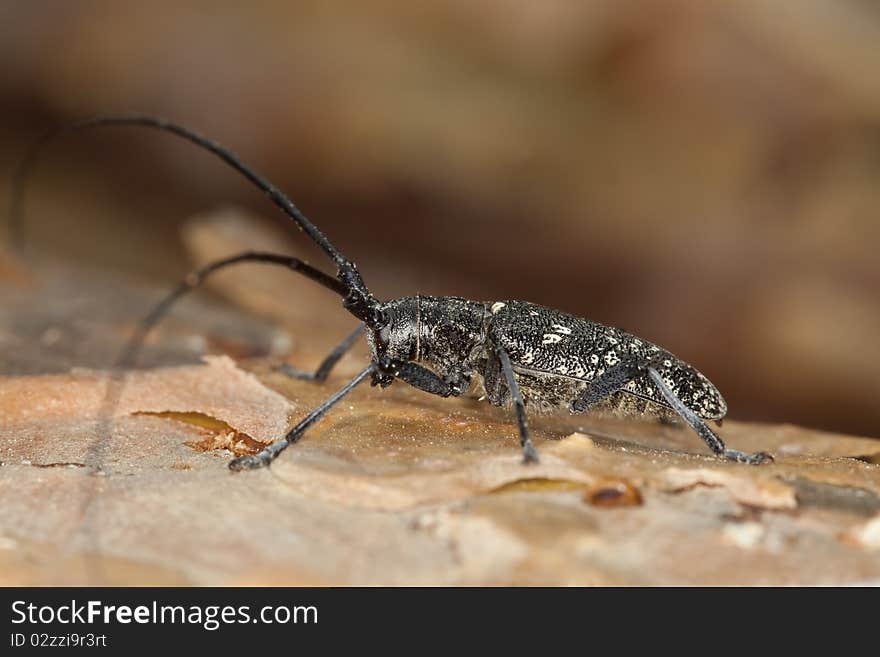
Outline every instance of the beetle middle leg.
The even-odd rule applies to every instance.
[[[578,413],[586,411],[611,395],[620,392],[622,388],[637,377],[647,375],[672,409],[698,434],[715,454],[729,460],[750,464],[760,464],[774,459],[766,452],[751,454],[727,448],[721,438],[693,411],[680,400],[649,361],[641,362],[621,364],[608,370],[587,388],[582,395],[571,403],[571,410]]]
[[[495,351],[516,413],[523,455],[523,462],[526,464],[538,462],[538,454],[531,440],[525,407],[508,354],[503,348],[496,346]]]

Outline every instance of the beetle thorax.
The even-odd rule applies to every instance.
[[[386,303],[382,309],[388,319],[388,324],[378,333],[378,340],[370,338],[374,359],[383,354],[393,359],[422,363],[440,375],[470,368],[485,340],[485,328],[484,323],[487,312],[484,304],[455,297],[414,296],[397,299]]]

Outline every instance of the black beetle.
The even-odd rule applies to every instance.
[[[716,455],[742,463],[759,464],[773,459],[765,452],[749,454],[729,449],[704,420],[721,420],[727,413],[726,403],[714,385],[696,369],[660,347],[624,331],[538,305],[520,301],[476,302],[457,297],[413,296],[380,303],[367,288],[355,264],[343,255],[282,192],[247,166],[230,150],[176,123],[148,116],[95,117],[47,134],[23,160],[16,173],[10,210],[10,230],[14,241],[21,242],[22,226],[20,211],[25,177],[43,144],[61,132],[101,126],[137,125],[169,132],[215,154],[257,186],[321,248],[337,267],[335,278],[294,257],[262,252],[245,252],[210,264],[193,273],[167,296],[140,325],[120,362],[130,361],[148,331],[180,296],[202,283],[212,272],[240,262],[260,262],[284,266],[305,276],[340,295],[344,308],[363,323],[324,360],[314,374],[288,369],[289,374],[322,382],[335,364],[364,331],[371,349],[371,362],[361,372],[291,429],[286,436],[254,455],[234,459],[228,466],[235,471],[268,465],[350,391],[366,379],[385,388],[397,379],[428,393],[448,397],[481,390],[492,405],[515,407],[525,463],[539,460],[529,434],[526,409],[546,412],[564,408],[576,414],[598,406],[669,417],[678,416],[694,429]]]

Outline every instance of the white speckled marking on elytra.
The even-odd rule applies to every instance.
[[[564,335],[571,335],[572,331],[569,327],[559,324],[554,324],[552,325],[554,332]]]
[[[537,316],[541,315],[539,313],[534,311],[531,311],[529,312],[530,316]]]
[[[495,302],[491,307],[491,312],[493,315],[496,314],[507,305],[508,304],[506,304],[502,302]]]
[[[565,365],[561,365],[555,370],[559,373],[564,375],[568,373],[568,367]]]
[[[535,359],[534,353],[532,351],[528,351],[523,355],[521,360],[523,364],[527,365],[533,363]]]
[[[559,343],[562,339],[560,335],[553,333],[543,334],[542,344],[546,345]]]
[[[609,366],[613,366],[620,362],[620,359],[615,351],[610,351],[605,354],[604,359],[605,363]]]

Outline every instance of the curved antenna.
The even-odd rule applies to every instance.
[[[19,164],[13,176],[9,215],[9,230],[11,243],[20,248],[23,243],[24,230],[21,211],[27,177],[43,148],[50,142],[61,135],[95,127],[116,126],[136,126],[147,127],[170,133],[212,153],[237,171],[258,188],[326,253],[337,267],[337,277],[349,290],[343,304],[350,312],[373,328],[381,327],[385,320],[375,300],[364,283],[355,265],[339,251],[321,231],[296,207],[284,193],[241,161],[237,155],[223,146],[185,127],[164,119],[142,115],[98,117],[77,122],[48,132],[39,139]]]
[[[330,276],[295,257],[271,253],[248,251],[214,261],[192,272],[155,305],[149,314],[138,323],[134,332],[113,365],[113,369],[117,370],[133,366],[137,355],[148,334],[168,312],[170,308],[178,299],[202,284],[210,276],[217,271],[239,263],[252,262],[283,266],[312,280],[344,297],[349,292],[344,284]]]

